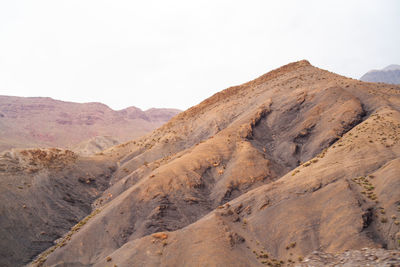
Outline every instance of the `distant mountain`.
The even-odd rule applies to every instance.
[[[381,82],[391,84],[400,84],[400,65],[396,65],[394,64],[386,67],[380,70],[372,70],[363,75],[360,79],[361,81],[370,82]]]
[[[144,111],[135,107],[131,107],[118,111],[113,110],[104,104],[98,103],[84,103],[84,104],[60,101],[49,98],[37,97],[26,97],[0,96],[0,151],[12,148],[41,147],[52,147],[71,148],[82,142],[85,142],[92,138],[100,136],[110,136],[119,142],[124,142],[143,135],[160,126],[166,122],[181,111],[174,109],[151,109]]]

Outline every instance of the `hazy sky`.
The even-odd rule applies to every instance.
[[[400,64],[400,0],[380,0],[310,1],[304,0],[284,1],[250,0],[246,1],[224,0],[205,1],[173,0],[148,1],[55,0],[41,1],[0,0],[0,95],[33,96],[48,96],[62,100],[80,102],[102,102],[115,109],[121,109],[132,105],[145,109],[152,107],[171,107],[185,109],[227,87],[248,81],[284,64],[306,58],[314,65],[349,77],[358,78],[370,69],[382,68],[390,64]]]

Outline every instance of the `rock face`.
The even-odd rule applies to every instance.
[[[170,109],[151,109],[147,111],[143,111],[137,108],[133,107],[118,111],[114,111],[104,104],[98,103],[87,103],[83,104],[59,101],[49,98],[29,98],[5,96],[0,96],[0,151],[12,148],[41,147],[53,147],[70,148],[80,143],[98,136],[110,136],[119,142],[124,142],[143,135],[160,126],[179,112],[178,110]]]
[[[317,249],[323,253],[340,253],[346,250],[359,250],[365,247],[397,250],[399,246],[400,184],[400,86],[367,83],[343,77],[314,67],[304,60],[284,66],[247,83],[224,90],[176,116],[161,127],[146,136],[110,148],[95,156],[85,157],[76,155],[61,168],[54,168],[40,163],[32,164],[38,171],[28,174],[26,170],[28,160],[15,156],[4,156],[0,161],[0,180],[6,194],[0,194],[1,212],[10,211],[2,218],[0,246],[1,264],[15,266],[30,262],[34,266],[232,266],[292,265]],[[50,247],[52,241],[59,237],[54,246]],[[33,258],[40,250],[44,251],[38,257]],[[42,219],[44,212],[52,214]],[[34,250],[28,244],[37,244]],[[42,230],[51,236],[41,235]]]
[[[379,82],[391,84],[400,84],[400,65],[390,65],[385,68],[381,70],[372,70],[363,75],[360,79],[361,81],[370,82]]]

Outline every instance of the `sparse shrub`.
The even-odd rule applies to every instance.
[[[269,255],[265,253],[266,254],[262,254],[261,253],[260,258],[268,258],[269,256]]]
[[[305,163],[304,162],[303,167],[307,167],[312,164],[311,163],[310,161]]]

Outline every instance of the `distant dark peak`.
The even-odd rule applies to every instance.
[[[383,69],[383,70],[387,71],[394,70],[400,70],[400,65],[394,64],[392,64],[388,66]]]
[[[360,78],[361,81],[370,82],[379,82],[391,84],[400,84],[400,65],[392,64],[380,70],[373,70],[369,71]]]

